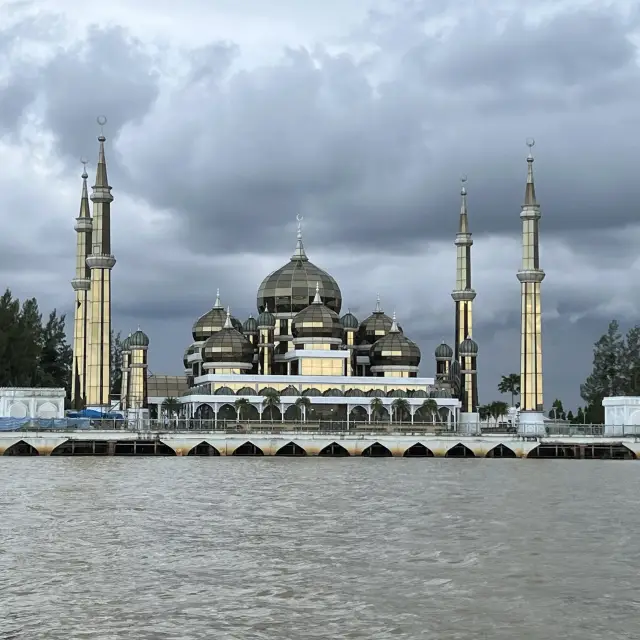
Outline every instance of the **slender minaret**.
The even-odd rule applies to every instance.
[[[527,159],[528,168],[524,202],[520,216],[522,223],[522,268],[516,273],[521,285],[521,408],[519,417],[520,432],[535,435],[544,434],[542,367],[541,287],[545,274],[539,263],[539,233],[540,207],[536,200],[533,171],[534,160],[531,150],[535,143],[533,139],[528,139],[527,144],[530,150]]]
[[[99,155],[95,182],[90,199],[93,203],[92,251],[85,261],[91,272],[90,309],[88,343],[87,406],[97,409],[108,409],[110,405],[111,373],[111,270],[117,261],[111,253],[110,220],[110,204],[114,200],[108,182],[104,148],[105,138],[101,130],[99,137]],[[97,121],[101,128],[107,121],[102,115]]]
[[[83,409],[86,398],[87,362],[87,337],[91,273],[86,263],[87,258],[91,251],[92,241],[92,223],[88,198],[86,165],[87,161],[83,159],[82,190],[79,215],[76,219],[75,229],[77,233],[76,262],[75,276],[71,283],[75,293],[75,302],[73,348],[73,358],[71,396],[72,406],[76,409]]]
[[[455,324],[454,359],[460,363],[459,346],[468,337],[472,336],[472,306],[476,293],[471,286],[471,249],[473,241],[468,222],[466,176],[462,176],[461,199],[461,206],[458,231],[455,238],[456,252],[456,285],[451,295],[455,303]]]

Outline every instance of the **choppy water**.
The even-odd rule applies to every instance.
[[[582,461],[223,458],[0,458],[0,638],[34,640],[303,639],[566,639],[640,638],[640,554],[639,463]]]

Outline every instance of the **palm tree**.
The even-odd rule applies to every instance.
[[[432,424],[435,420],[435,416],[438,415],[438,407],[437,402],[431,398],[424,401],[421,406],[419,410],[422,416],[426,416],[430,417]]]
[[[240,423],[242,414],[246,408],[250,406],[250,402],[245,398],[238,398],[234,403],[237,415],[237,421]]]
[[[511,406],[514,406],[514,400],[516,396],[520,394],[521,384],[521,379],[520,374],[512,373],[502,377],[497,389],[501,393],[511,393]]]
[[[401,422],[404,416],[410,415],[410,406],[408,402],[405,398],[399,397],[392,402],[392,409],[394,413],[396,422]]]
[[[279,408],[280,402],[280,396],[276,391],[271,389],[267,389],[264,394],[263,407],[263,411],[269,408],[270,418],[273,423],[273,412],[274,408]]]
[[[311,406],[311,402],[308,396],[300,396],[295,400],[295,405],[298,409],[300,413],[301,419],[304,422],[306,422],[307,416],[307,412]]]
[[[384,408],[384,404],[380,397],[374,397],[370,403],[371,415],[374,419],[374,421],[378,420],[382,415]]]
[[[498,421],[501,417],[506,416],[509,408],[509,406],[506,402],[500,401],[494,401],[489,405],[489,409],[491,417],[495,420],[496,426],[498,425]]]
[[[481,420],[487,420],[491,415],[491,405],[487,404],[486,405],[482,405],[478,407],[478,411],[480,419]]]
[[[168,417],[178,416],[180,410],[182,406],[178,398],[172,397],[166,397],[162,404],[162,408],[165,412]]]

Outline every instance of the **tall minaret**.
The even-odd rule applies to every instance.
[[[111,373],[111,270],[117,261],[111,253],[110,214],[110,205],[113,199],[108,181],[104,147],[105,137],[101,131],[107,119],[102,116],[97,119],[101,129],[99,137],[99,155],[95,181],[90,198],[93,204],[92,249],[91,255],[87,257],[86,263],[91,271],[90,310],[88,345],[87,406],[104,410],[110,407]]]
[[[476,296],[476,292],[471,288],[471,248],[473,244],[472,235],[469,230],[467,205],[466,176],[462,176],[461,199],[461,206],[458,231],[455,238],[456,252],[456,285],[451,295],[455,303],[455,323],[454,360],[460,362],[459,346],[468,337],[472,337],[472,303]]]
[[[536,200],[533,172],[533,158],[531,150],[535,143],[533,139],[528,139],[527,144],[530,150],[527,159],[528,168],[524,202],[520,216],[522,223],[522,268],[516,273],[521,285],[521,408],[519,418],[519,432],[534,435],[544,434],[542,367],[541,287],[541,283],[546,275],[539,265],[539,233],[540,207]]]
[[[77,233],[76,262],[75,276],[71,283],[75,293],[75,301],[71,397],[72,405],[75,409],[83,408],[86,398],[87,356],[87,338],[89,303],[89,292],[91,284],[91,273],[86,263],[87,258],[91,251],[92,241],[92,223],[88,198],[86,165],[87,161],[83,159],[84,169],[82,175],[83,182],[79,215],[76,219],[75,229]]]

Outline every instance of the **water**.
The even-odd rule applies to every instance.
[[[640,511],[637,505],[640,464],[631,462],[409,459],[371,459],[191,458],[0,458],[0,639],[51,640],[340,639],[581,639],[637,638],[640,602]]]

